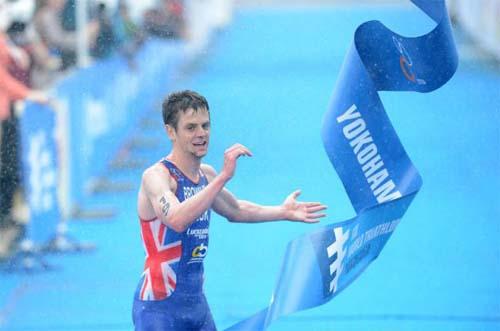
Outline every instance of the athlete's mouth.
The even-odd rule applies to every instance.
[[[194,143],[193,144],[193,145],[198,146],[206,146],[207,142],[205,140],[204,142]]]

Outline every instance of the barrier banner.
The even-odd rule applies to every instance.
[[[397,226],[422,184],[421,177],[407,155],[386,114],[377,91],[406,91],[429,92],[441,87],[453,76],[458,64],[458,57],[444,0],[410,0],[438,24],[429,34],[414,38],[400,36],[377,21],[366,22],[357,28],[352,45],[346,57],[334,91],[330,106],[325,115],[321,134],[326,153],[339,176],[358,216],[343,222],[329,225],[295,239],[288,244],[281,270],[269,306],[256,314],[225,330],[264,330],[271,322],[284,315],[326,303],[353,282],[379,254]]]
[[[21,117],[20,126],[22,149],[21,158],[25,191],[30,211],[30,221],[27,226],[26,238],[36,244],[45,244],[54,237],[60,218],[60,212],[57,192],[58,180],[58,158],[55,136],[55,112],[48,106],[28,103],[25,108]]]

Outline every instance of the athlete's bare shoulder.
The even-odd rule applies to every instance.
[[[205,175],[209,181],[210,181],[217,176],[217,173],[215,169],[210,165],[202,163],[200,166],[200,167],[202,171]]]
[[[167,176],[170,174],[169,173],[168,169],[159,162],[153,164],[144,170],[143,175],[143,176],[150,177],[163,176]]]
[[[175,188],[175,181],[173,181],[168,168],[159,162],[158,162],[145,169],[142,175],[142,184],[143,188],[147,189],[147,188],[152,186],[156,186],[159,184],[163,184],[160,186],[169,185],[170,189]]]

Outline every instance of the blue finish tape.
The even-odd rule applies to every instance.
[[[269,307],[225,330],[232,331],[252,331],[265,330],[270,323],[281,316],[326,303],[355,280],[378,255],[397,226],[422,184],[421,177],[406,153],[391,124],[378,95],[379,90],[429,92],[441,87],[453,76],[458,64],[458,57],[444,0],[412,0],[412,2],[438,24],[429,34],[414,38],[406,38],[390,30],[378,21],[367,22],[358,27],[355,33],[354,42],[347,55],[337,82],[329,109],[325,115],[321,135],[327,155],[338,174],[358,215],[347,221],[326,226],[292,241],[288,245],[279,277]]]

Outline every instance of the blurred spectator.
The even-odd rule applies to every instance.
[[[51,85],[55,78],[57,78],[57,72],[61,64],[59,57],[50,54],[48,49],[38,36],[35,30],[32,26],[28,26],[23,22],[17,21],[12,23],[7,31],[10,40],[17,46],[23,49],[29,56],[31,63],[30,67],[24,74],[28,76],[24,79],[19,79],[26,83],[25,84],[35,88],[46,88]]]
[[[115,40],[115,36],[112,25],[111,20],[107,14],[106,9],[106,5],[103,3],[99,3],[97,10],[98,32],[96,38],[95,44],[91,52],[91,55],[96,58],[103,58],[107,57],[112,54],[114,50],[116,45]]]
[[[36,102],[47,103],[49,98],[42,92],[28,88],[21,80],[28,81],[27,71],[30,65],[29,56],[20,48],[14,45],[9,39],[6,32],[10,22],[5,0],[0,0],[0,125],[1,129],[0,152],[0,203],[0,258],[4,258],[11,243],[16,239],[17,227],[11,216],[14,196],[19,184],[19,163],[17,146],[19,141],[17,126],[17,120],[13,113],[12,101],[26,99]]]
[[[61,21],[61,17],[65,4],[65,0],[37,0],[36,4],[35,13],[33,18],[36,30],[42,40],[50,51],[60,56],[62,61],[62,70],[76,64],[77,44],[77,37],[75,31],[68,31],[64,30]],[[87,26],[88,39],[91,45],[94,45],[95,39],[99,29],[98,21],[91,21]]]
[[[181,0],[160,0],[159,5],[155,8],[146,11],[144,17],[144,26],[147,33],[151,35],[163,38],[175,39],[184,37],[185,33],[184,8]]]
[[[145,39],[143,31],[134,23],[130,16],[128,6],[125,1],[121,0],[118,4],[117,8],[113,16],[113,28],[115,35],[116,48],[125,56],[129,64],[129,66],[135,68],[134,56],[135,54],[143,43]]]

